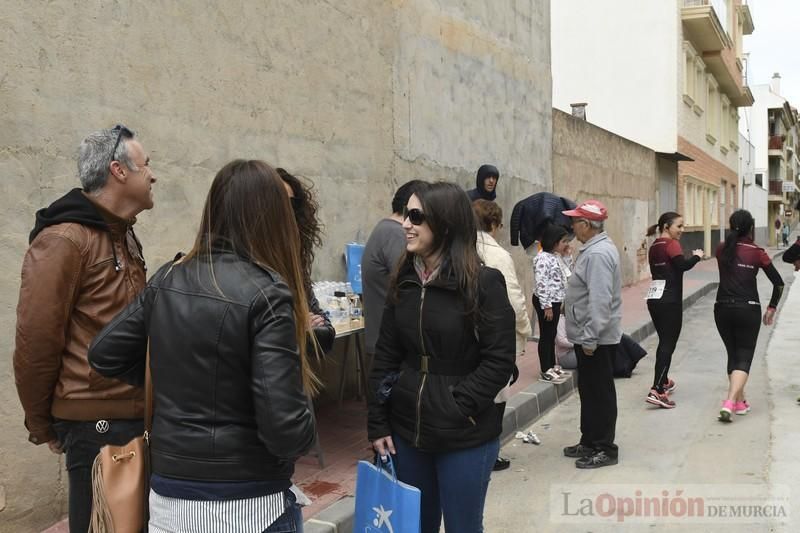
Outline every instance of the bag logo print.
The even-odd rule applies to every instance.
[[[375,528],[368,526],[365,529],[365,533],[370,533],[372,530],[377,532],[382,531],[384,526],[387,528],[388,533],[394,533],[394,530],[389,518],[393,512],[392,510],[387,510],[381,505],[378,507],[373,507],[372,510],[376,513],[376,517],[374,518],[372,523]]]

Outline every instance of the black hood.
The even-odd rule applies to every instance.
[[[495,166],[486,164],[488,165],[483,165],[478,169],[476,177],[476,190],[480,193],[480,197],[490,201],[494,201],[496,197],[496,189],[490,192],[485,189],[485,180],[490,177],[495,177],[499,183],[499,171]]]
[[[29,244],[46,227],[68,222],[78,223],[83,225],[105,230],[109,229],[108,224],[97,209],[79,188],[75,188],[65,195],[52,203],[49,207],[43,208],[37,211],[35,225],[29,236]]]

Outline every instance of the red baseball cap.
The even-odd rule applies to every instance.
[[[602,203],[596,200],[586,200],[577,206],[575,209],[562,211],[563,214],[570,217],[583,218],[595,221],[602,221],[608,218],[607,209]]]

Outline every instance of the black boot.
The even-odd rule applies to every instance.
[[[509,468],[511,461],[508,459],[498,456],[495,462],[493,467],[493,471],[499,471],[504,470]]]

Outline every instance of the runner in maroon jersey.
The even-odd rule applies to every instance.
[[[651,274],[653,281],[648,292],[647,306],[659,338],[657,350],[653,385],[646,398],[646,402],[665,408],[672,408],[676,405],[668,396],[675,388],[675,382],[667,376],[682,326],[682,305],[683,273],[692,268],[702,259],[704,252],[699,249],[694,250],[691,258],[686,259],[679,241],[684,229],[683,216],[674,212],[666,212],[659,217],[658,223],[648,229],[647,236],[659,235],[649,249],[649,261]]]
[[[720,410],[719,421],[732,422],[731,414],[744,415],[751,409],[745,398],[744,390],[753,358],[761,322],[767,326],[773,323],[775,312],[784,287],[784,282],[764,250],[753,243],[754,218],[747,210],[737,210],[730,216],[730,231],[724,243],[720,244],[716,252],[719,267],[720,281],[714,310],[715,322],[726,349],[728,357],[727,371],[729,378],[729,390]],[[759,269],[763,270],[774,286],[769,305],[762,318],[756,278]]]
[[[795,271],[800,271],[800,235],[794,244],[784,252],[782,258],[784,262],[794,264]]]

